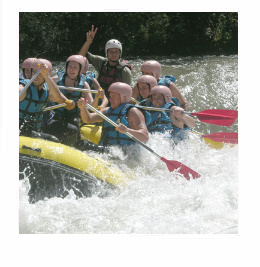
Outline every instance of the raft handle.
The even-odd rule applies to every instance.
[[[36,152],[40,152],[43,150],[40,148],[32,148],[24,145],[23,144],[22,149],[26,149],[31,150]]]

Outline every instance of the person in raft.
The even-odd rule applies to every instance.
[[[105,53],[106,57],[91,54],[88,51],[91,44],[92,43],[98,28],[94,29],[94,25],[92,25],[92,29],[86,33],[86,41],[83,45],[79,52],[80,55],[87,57],[90,62],[94,67],[98,73],[98,77],[97,79],[101,87],[105,90],[105,94],[108,99],[109,96],[108,89],[111,84],[115,82],[122,82],[131,85],[132,73],[131,75],[132,66],[125,61],[121,59],[122,55],[122,45],[117,39],[112,39],[107,42],[105,46]]]
[[[70,110],[74,108],[76,104],[72,101],[69,101],[59,90],[57,86],[50,77],[52,70],[48,65],[44,59],[37,59],[32,66],[32,76],[41,68],[41,71],[34,80],[27,90],[20,95],[24,88],[31,80],[23,79],[19,80],[19,125],[20,135],[22,135],[41,138],[58,142],[60,141],[57,138],[50,135],[42,132],[43,111],[49,101],[51,100],[60,104],[66,102],[66,109]]]
[[[180,107],[176,106],[176,104],[172,100],[172,95],[170,89],[166,86],[161,85],[157,85],[151,89],[150,93],[152,102],[151,106],[158,108],[169,109],[173,110],[172,112],[158,111],[149,111],[152,118],[152,122],[148,125],[148,129],[149,133],[157,133],[155,132],[165,133],[166,131],[170,134],[170,138],[173,138],[173,140],[176,144],[182,140],[185,140],[187,131],[191,127],[195,127],[195,121],[193,117],[189,115],[183,113],[184,109]]]
[[[188,102],[181,93],[180,91],[174,82],[176,81],[175,77],[171,76],[167,76],[161,77],[161,65],[158,61],[152,60],[148,60],[143,63],[141,67],[141,71],[143,75],[150,75],[156,78],[158,86],[159,85],[163,85],[168,87],[171,91],[173,97],[178,99],[179,102],[182,108],[186,109],[184,110],[189,110],[189,104]],[[132,97],[137,100],[139,101],[141,100],[137,86],[136,85],[133,89],[133,93]]]
[[[80,123],[81,121],[79,108],[76,105],[74,109],[68,110],[62,107],[53,110],[53,116],[49,120],[47,124],[44,128],[44,132],[48,133],[57,137],[62,143],[70,146],[74,146],[80,139]],[[88,64],[87,59],[80,55],[72,55],[66,60],[65,71],[61,71],[57,72],[57,76],[52,78],[55,83],[60,86],[70,87],[82,89],[86,89],[90,90],[89,84],[85,81],[85,77],[82,74],[86,72]],[[82,97],[86,98],[91,105],[95,102],[94,101],[91,92],[84,92],[72,90],[62,89],[61,87],[60,91],[70,100],[72,100],[76,103]],[[97,108],[97,101],[101,92],[96,95],[95,107]],[[53,101],[52,106],[56,105]]]
[[[88,123],[102,122],[102,130],[101,139],[99,145],[105,146],[116,145],[122,145],[120,146],[135,144],[135,142],[125,134],[127,132],[131,134],[139,140],[143,142],[147,142],[149,137],[147,128],[146,124],[147,118],[148,113],[142,111],[133,105],[129,103],[132,94],[132,90],[130,86],[125,83],[117,82],[110,85],[109,89],[110,105],[112,106],[101,109],[100,112],[118,124],[116,128],[106,121],[96,113],[91,113],[86,109],[86,105],[87,101],[82,98],[78,100],[77,104],[80,109],[81,118],[83,122]]]
[[[37,61],[37,58],[28,58],[24,60],[22,64],[22,72],[20,76],[20,79],[31,79],[32,75],[32,67],[35,61]]]

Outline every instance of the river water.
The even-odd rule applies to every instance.
[[[32,204],[29,204],[27,195],[29,188],[28,179],[19,181],[19,233],[24,234],[37,234],[41,233],[50,234],[238,234],[238,146],[225,145],[221,150],[212,149],[196,136],[192,136],[187,140],[178,145],[173,149],[168,139],[161,135],[156,135],[149,139],[148,145],[159,154],[170,160],[178,160],[202,175],[199,179],[188,181],[175,172],[170,173],[165,164],[147,150],[141,148],[141,157],[137,161],[132,150],[126,155],[119,149],[113,149],[112,155],[100,154],[98,156],[116,165],[127,174],[131,174],[132,179],[128,182],[126,187],[106,198],[93,197],[77,199],[73,193],[64,199],[54,198]],[[177,85],[190,104],[190,110],[199,112],[208,109],[238,109],[238,56],[204,56],[195,57],[156,58],[162,65],[162,74],[175,76]],[[196,119],[197,125],[195,129],[205,134],[217,132],[238,132],[238,120],[231,127],[218,126],[204,123]],[[129,61],[134,68],[133,75],[133,86],[140,74],[140,67],[144,59],[138,58]],[[53,62],[55,72],[63,67],[65,63]],[[89,154],[95,155],[95,151]],[[92,65],[89,70],[93,70]]]

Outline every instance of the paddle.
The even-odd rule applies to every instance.
[[[232,132],[219,132],[208,135],[203,135],[205,134],[200,135],[204,138],[207,138],[217,142],[221,142],[233,144],[238,144],[238,133]]]
[[[55,109],[62,107],[64,107],[68,104],[66,103],[70,103],[70,100],[66,100],[66,102],[61,104],[54,105],[54,106],[47,107],[42,111],[47,111]]]
[[[196,117],[203,122],[212,124],[217,125],[226,126],[230,126],[234,123],[238,116],[238,111],[234,110],[213,109],[209,109],[197,113],[195,112],[184,111],[183,113],[185,114],[189,114],[194,116],[198,116]],[[172,109],[168,109],[151,107],[141,106],[137,106],[138,108],[142,108],[146,110],[161,111],[169,112],[173,112],[173,110]]]
[[[74,87],[68,87],[62,86],[58,86],[59,89],[71,90],[74,91],[87,92],[94,93],[98,93],[98,90],[83,89]]]
[[[192,128],[191,132],[199,135],[203,138],[205,138],[210,139],[216,142],[229,143],[234,144],[238,144],[238,133],[232,132],[220,132],[207,135],[201,133],[193,129]]]
[[[139,105],[141,103],[139,101],[132,97],[131,96],[131,100],[137,104]]]
[[[40,73],[41,69],[39,69],[34,75],[31,79],[22,90],[19,94],[19,97],[26,91],[38,75]]]
[[[200,121],[211,124],[219,125],[224,126],[230,126],[234,123],[238,116],[238,111],[234,110],[213,109],[208,109],[201,112],[189,112],[185,111],[184,113],[186,114],[190,114],[197,117]]]
[[[184,175],[184,176],[188,181],[190,178],[190,176],[192,176],[194,180],[195,179],[201,176],[196,172],[183,164],[177,161],[172,160],[168,160],[165,158],[161,156],[145,144],[136,138],[132,135],[130,133],[126,132],[125,134],[129,137],[152,153],[156,156],[160,158],[167,166],[169,171],[171,172],[176,169],[179,169],[179,172]],[[86,104],[87,107],[100,116],[105,120],[111,124],[115,127],[119,126],[113,121],[100,112],[89,104]]]

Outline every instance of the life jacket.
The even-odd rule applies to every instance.
[[[88,75],[81,74],[85,76],[85,80],[89,85],[90,89],[92,90],[96,89],[94,87],[93,80],[96,76],[95,73],[90,72],[88,73],[86,74]],[[98,101],[98,105],[101,105],[102,103],[102,99],[99,99]],[[92,93],[93,100],[94,99],[95,99],[96,94],[94,93]]]
[[[109,86],[113,83],[118,82],[122,80],[122,70],[126,67],[128,67],[132,72],[132,66],[124,60],[119,62],[120,63],[116,66],[108,66],[108,60],[107,60],[102,63],[101,70],[98,76],[98,82],[99,82],[101,87],[105,90],[105,94],[107,97],[109,96],[108,91]]]
[[[61,92],[67,99],[72,100],[75,102],[75,108],[71,110],[67,110],[67,109],[63,107],[55,109],[54,111],[55,115],[55,118],[62,119],[69,115],[70,116],[77,115],[75,116],[80,116],[80,111],[76,104],[78,100],[78,99],[82,97],[82,92],[78,91],[72,91],[72,93],[68,93],[68,90],[64,89],[60,89]],[[65,72],[63,71],[59,72],[57,72],[58,76],[57,84],[61,86],[65,86]],[[75,87],[80,88],[84,88],[84,83],[85,81],[82,76],[81,76],[79,84]],[[52,105],[56,105],[58,103],[52,102],[51,101]]]
[[[176,80],[177,79],[173,76],[167,75],[168,76],[161,77],[158,83],[158,85],[163,85],[169,87],[171,82],[175,82]]]
[[[94,90],[93,80],[96,76],[95,73],[89,72],[88,72],[86,76],[85,74],[85,81],[88,83],[91,90]],[[82,76],[84,75],[83,73]]]
[[[106,146],[113,145],[123,145],[121,146],[135,144],[135,141],[130,138],[126,135],[119,132],[115,130],[115,127],[113,126],[108,122],[104,120],[102,126],[102,131],[101,138],[99,144],[100,145]],[[129,127],[129,124],[127,120],[127,114],[129,110],[133,107],[139,108],[134,105],[126,103],[124,103],[114,110],[110,107],[107,111],[105,115],[113,121],[117,123],[121,123],[125,125],[127,127]],[[147,112],[141,109],[138,109],[143,113],[145,117],[146,125],[148,125],[151,121],[151,115]]]
[[[169,131],[172,135],[173,133],[173,127],[174,125],[172,124],[170,116],[164,111],[150,111],[151,117],[152,117],[152,121],[149,125],[148,127],[148,131],[151,133],[157,132],[164,133],[165,131]],[[172,103],[166,103],[164,107],[162,108],[166,109],[170,109],[173,106],[175,106],[175,104],[171,102]],[[151,106],[153,106],[152,104]]]
[[[40,131],[41,130],[43,114],[43,110],[47,105],[48,98],[49,96],[48,87],[47,83],[44,83],[42,89],[38,92],[36,88],[32,83],[27,90],[27,94],[24,100],[20,102],[19,103],[19,128],[26,127],[36,131]],[[28,78],[23,80],[19,80],[19,83],[23,84],[24,86],[29,82]]]
[[[157,111],[150,111],[152,119],[152,121],[148,127],[148,131],[151,133],[159,132],[160,133],[164,133],[167,131],[169,132],[170,136],[176,144],[181,141],[185,139],[187,136],[187,131],[191,128],[185,125],[184,124],[184,128],[180,128],[172,124],[170,116],[165,112]],[[168,103],[162,108],[169,109],[173,106],[180,106],[179,102],[176,97],[171,99],[174,100],[174,103]]]

